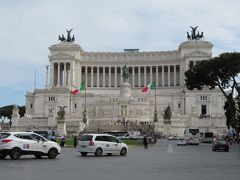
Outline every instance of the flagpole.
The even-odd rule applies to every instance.
[[[156,86],[155,88],[155,112],[156,110]]]
[[[86,84],[85,86],[85,100],[84,111],[86,111]],[[86,81],[84,82],[86,83]]]
[[[156,81],[155,83],[155,104],[154,113],[154,117],[153,121],[156,122],[158,122],[157,114],[156,101],[156,88],[157,90]]]
[[[87,81],[86,82],[87,78],[87,75],[85,72],[85,83],[84,81],[85,87],[85,97],[84,95],[85,100],[84,107],[83,117],[83,121],[86,125],[87,123],[87,117],[86,104],[86,95],[87,83],[86,85]]]

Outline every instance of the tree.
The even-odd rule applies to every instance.
[[[10,119],[12,118],[11,115],[12,117],[12,112],[14,105],[7,105],[9,106],[4,106],[0,108],[0,118],[2,115],[2,117]],[[23,117],[25,113],[25,106],[19,106],[19,111],[20,117]]]
[[[226,124],[228,128],[235,128],[238,123],[237,121],[240,121],[237,116],[236,113],[237,108],[236,108],[233,95],[234,89],[239,93],[239,86],[236,80],[240,71],[240,53],[233,52],[235,53],[224,53],[217,57],[212,58],[208,60],[204,60],[195,65],[195,66],[184,73],[186,77],[185,82],[186,87],[190,90],[196,88],[200,90],[205,86],[209,86],[211,90],[217,86],[221,91],[226,98],[226,102],[224,107],[225,109],[225,114],[227,119]],[[230,89],[230,93],[225,92],[228,89]]]

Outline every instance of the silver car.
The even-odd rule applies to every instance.
[[[187,140],[183,137],[179,137],[177,141],[177,145],[180,146],[186,146],[187,144]]]
[[[127,154],[128,150],[128,146],[124,143],[122,142],[114,136],[107,134],[85,134],[81,136],[80,137],[78,141],[78,151],[82,154],[80,155],[85,156],[89,153],[92,153],[96,155],[94,156],[100,156],[103,154],[111,155],[114,154],[118,154],[122,156],[124,156]]]

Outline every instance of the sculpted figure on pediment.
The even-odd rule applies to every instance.
[[[58,40],[60,40],[62,42],[74,42],[75,40],[74,34],[71,38],[71,31],[74,29],[69,29],[71,30],[67,30],[67,37],[66,39],[62,33],[62,36],[58,35]]]

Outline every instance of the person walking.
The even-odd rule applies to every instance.
[[[148,143],[146,135],[145,135],[143,139],[143,144],[145,149],[148,149]]]
[[[77,145],[77,141],[78,139],[76,135],[74,137],[74,146],[76,149]]]
[[[65,137],[62,137],[61,139],[60,146],[63,147],[65,146]]]

